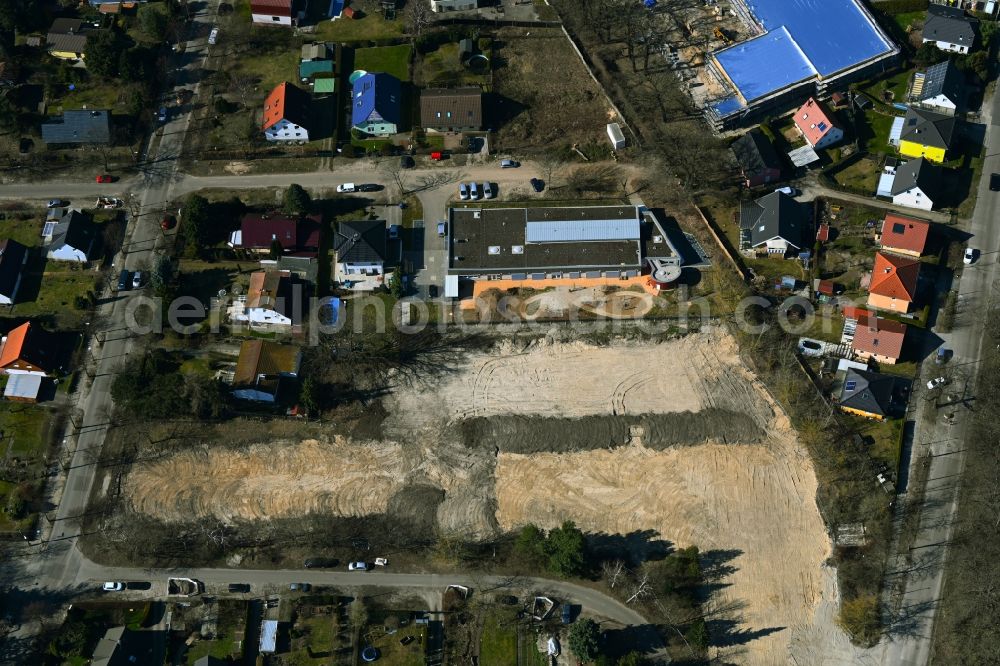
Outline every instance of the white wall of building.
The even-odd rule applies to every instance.
[[[478,8],[478,0],[431,0],[431,7],[433,12],[441,12],[465,10],[470,10]]]
[[[265,308],[248,308],[246,311],[247,320],[253,324],[280,325],[290,326],[292,322],[290,318],[274,310]]]
[[[291,17],[279,16],[275,16],[268,14],[259,14],[255,13],[251,15],[253,23],[271,25],[291,26],[292,22]]]
[[[956,103],[945,95],[941,94],[921,101],[920,105],[945,114],[952,115],[956,112]]]
[[[816,148],[825,148],[840,142],[843,138],[843,131],[839,128],[833,127],[813,146]]]
[[[300,141],[305,142],[309,141],[309,134],[307,129],[283,119],[265,130],[265,136],[268,141]]]
[[[87,258],[86,253],[82,250],[66,245],[56,248],[50,248],[47,253],[47,258],[62,261],[68,261],[80,263],[87,263]]]
[[[919,188],[915,187],[902,193],[898,194],[893,197],[893,204],[930,211],[933,207],[933,201]]]
[[[946,51],[965,54],[969,52],[969,46],[967,45],[954,44],[949,42],[937,41],[925,39],[924,38],[923,43],[933,42],[938,49]]]
[[[342,263],[338,264],[338,272],[347,275],[380,275],[384,274],[384,265],[380,262],[373,262],[371,263]]]

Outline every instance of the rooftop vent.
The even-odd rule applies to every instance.
[[[488,254],[491,255],[499,255],[500,253],[500,246],[489,246],[488,249]]]
[[[513,255],[523,255],[524,251],[524,246],[522,245],[515,245],[510,248]]]

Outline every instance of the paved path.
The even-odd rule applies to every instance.
[[[798,185],[802,191],[802,200],[811,201],[819,197],[842,200],[880,209],[893,211],[918,218],[943,223],[951,223],[951,214],[935,211],[926,211],[898,206],[889,201],[843,192],[826,187],[813,180],[804,180]]]

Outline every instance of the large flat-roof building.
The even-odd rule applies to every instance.
[[[753,122],[770,113],[800,103],[810,96],[825,98],[834,86],[841,87],[888,68],[900,52],[859,0],[730,0],[735,12],[754,36],[747,40],[713,53],[709,59],[710,69],[730,94],[706,107],[706,114],[716,130],[724,130]]]
[[[636,278],[645,271],[659,275],[663,284],[675,281],[681,273],[681,259],[655,217],[635,206],[595,206],[568,208],[452,208],[449,212],[448,238],[449,254],[448,275],[470,280],[530,280],[594,278],[625,279]]]

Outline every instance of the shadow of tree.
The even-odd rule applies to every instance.
[[[666,540],[658,538],[660,533],[654,530],[639,530],[626,534],[591,533],[587,535],[588,550],[595,561],[604,562],[618,559],[622,560],[630,567],[634,567],[644,562],[650,561],[663,560],[673,551],[673,544]]]

